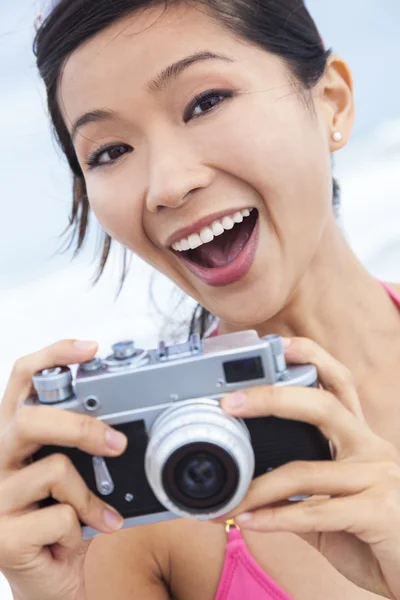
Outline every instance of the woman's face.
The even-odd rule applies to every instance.
[[[330,161],[333,105],[314,89],[314,110],[309,106],[280,58],[235,37],[202,10],[178,5],[165,12],[162,7],[151,8],[117,23],[80,47],[67,61],[59,89],[59,102],[85,177],[90,205],[105,231],[174,281],[211,312],[233,325],[246,327],[267,320],[281,310],[315,258],[327,227],[333,219],[331,206],[332,188]]]

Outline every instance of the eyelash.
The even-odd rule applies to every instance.
[[[188,115],[193,112],[194,108],[198,105],[207,100],[214,97],[220,96],[224,99],[232,98],[236,92],[233,90],[228,90],[214,89],[195,95],[195,96],[189,106],[185,109],[183,117],[185,124],[189,121]],[[212,111],[221,104],[222,104],[223,100],[214,105],[210,110],[204,112],[205,115]],[[192,116],[193,120],[203,115]]]
[[[190,115],[198,105],[209,99],[219,96],[223,98],[223,99],[202,114],[191,117],[192,119],[196,119],[215,110],[226,99],[233,98],[237,93],[233,90],[226,90],[214,89],[196,95],[185,110],[183,116],[184,123],[190,121]],[[120,158],[118,158],[107,163],[99,163],[102,155],[115,149],[125,147],[127,151],[120,155],[124,157],[124,154],[132,152],[133,148],[123,144],[104,144],[104,145],[95,150],[86,160],[86,164],[90,171],[91,170],[106,166],[112,166]]]

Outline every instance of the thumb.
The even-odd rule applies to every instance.
[[[54,559],[61,561],[65,561],[72,556],[74,557],[74,562],[81,563],[83,569],[83,565],[93,539],[82,541],[77,547],[76,545],[66,546],[58,543],[51,545],[51,549]]]

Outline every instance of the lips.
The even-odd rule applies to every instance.
[[[172,250],[176,257],[183,262],[186,268],[206,284],[213,286],[224,286],[238,281],[244,277],[250,269],[255,257],[259,232],[259,224],[258,211],[254,210],[242,223],[236,225],[231,231],[227,231],[213,240],[213,241],[198,248],[184,252]]]

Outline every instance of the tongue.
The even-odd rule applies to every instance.
[[[190,251],[189,256],[191,260],[209,268],[216,268],[223,267],[232,262],[241,252],[247,243],[255,226],[256,216],[252,214],[248,217],[240,224],[236,224],[232,230],[225,231],[222,235],[215,237],[212,242],[205,244],[194,250]]]

